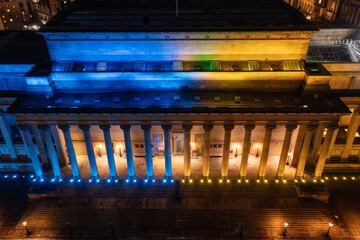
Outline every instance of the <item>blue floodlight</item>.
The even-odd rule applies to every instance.
[[[135,179],[132,181],[135,183],[138,181]]]

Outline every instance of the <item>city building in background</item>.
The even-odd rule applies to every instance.
[[[295,9],[280,1],[272,0],[230,1],[182,1],[178,10],[174,3],[164,0],[140,1],[129,0],[111,1],[88,0],[80,2],[70,11],[64,12],[53,18],[38,32],[9,32],[1,36],[0,72],[1,104],[0,127],[1,171],[34,171],[37,176],[96,178],[144,178],[209,179],[213,178],[266,179],[287,179],[320,178],[324,172],[360,171],[360,96],[359,30],[355,29],[319,29]]]
[[[55,0],[0,0],[0,30],[37,30],[59,12],[63,10],[67,7],[71,5],[73,1]]]
[[[360,0],[283,0],[290,5],[297,9],[309,20],[314,21],[320,23],[332,22],[345,23],[355,26],[360,27]]]

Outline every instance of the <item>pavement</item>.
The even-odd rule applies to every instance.
[[[190,184],[176,184],[168,185],[160,184],[144,186],[140,184],[128,185],[123,184],[115,185],[61,185],[49,196],[34,197],[27,199],[24,193],[26,187],[20,183],[0,183],[1,213],[0,239],[21,239],[25,238],[48,239],[360,239],[360,187],[360,179],[355,182],[343,181],[328,181],[321,185],[331,194],[328,202],[318,200],[311,198],[298,198],[295,183],[279,184],[274,183],[260,184],[253,182],[246,184],[231,183],[225,184],[214,183],[206,185],[198,183]],[[26,236],[25,221],[28,231],[32,234]],[[333,224],[328,235],[329,223]],[[288,225],[285,231],[285,221]],[[12,193],[8,194],[10,188]],[[315,183],[305,183],[310,185]]]

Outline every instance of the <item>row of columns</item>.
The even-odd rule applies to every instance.
[[[318,128],[318,125],[311,124],[300,126],[299,132],[294,153],[294,158],[297,157],[297,162],[296,177],[303,177],[305,166],[308,158],[310,146],[313,136],[314,130]],[[297,127],[296,122],[290,122],[286,125],[286,129],[280,156],[277,172],[277,178],[283,178],[293,132]],[[275,122],[268,122],[265,126],[265,131],[258,173],[258,178],[264,178],[265,176],[271,140],[272,132],[276,127]],[[247,168],[251,145],[251,135],[255,126],[255,122],[249,122],[244,124],[245,132],[240,165],[240,177],[245,178],[247,175]],[[45,143],[49,160],[55,177],[61,176],[61,171],[55,148],[52,140],[49,126],[43,126],[39,128],[43,133]],[[29,126],[22,126],[20,128],[27,152],[33,164],[36,175],[41,176],[42,172],[41,163],[36,153],[34,144],[31,137]],[[98,172],[92,140],[89,125],[80,125],[79,127],[83,132],[90,169],[91,177],[98,177]],[[63,133],[73,176],[79,177],[80,173],[72,140],[69,125],[60,125],[59,127]],[[222,157],[221,174],[222,177],[227,177],[228,173],[231,138],[231,133],[234,127],[233,123],[224,123],[224,130],[223,155]],[[322,173],[331,144],[336,125],[332,124],[327,127],[325,140],[316,165],[315,176],[320,177]],[[117,175],[111,136],[110,131],[111,125],[100,125],[104,135],[110,177],[116,177]],[[146,174],[148,178],[153,177],[154,172],[153,168],[151,138],[150,131],[152,125],[142,125],[144,138],[146,169]],[[128,174],[130,178],[135,177],[135,170],[130,130],[131,125],[120,125],[123,131],[125,144]],[[191,149],[190,140],[192,125],[187,124],[183,125],[184,135],[184,177],[191,177]],[[171,142],[170,135],[171,125],[162,125],[164,136],[165,177],[172,177]],[[209,173],[210,159],[209,150],[211,131],[214,127],[210,122],[203,125],[204,133],[203,168],[202,172],[204,177],[209,177]],[[320,137],[318,141],[322,140],[322,133]],[[295,151],[299,153],[295,157]],[[317,144],[313,142],[313,147]]]

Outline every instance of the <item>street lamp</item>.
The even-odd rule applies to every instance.
[[[255,155],[257,159],[260,155],[260,144],[256,144],[256,155]]]
[[[101,157],[102,156],[101,151],[101,150],[103,147],[103,145],[101,144],[97,144],[97,153],[98,157]]]
[[[284,222],[284,230],[282,235],[285,237],[286,237],[287,233],[287,231],[288,223],[286,222]]]
[[[122,144],[117,144],[118,153],[120,158],[122,158],[122,147],[123,149]]]
[[[327,238],[330,234],[330,231],[333,226],[333,224],[334,223],[330,222],[328,224],[328,229],[326,233]]]
[[[27,221],[25,221],[21,224],[24,226],[25,231],[24,235],[27,237],[31,235],[31,231],[29,229],[27,225]]]
[[[234,144],[234,146],[235,152],[234,157],[237,158],[238,151],[240,148],[240,144]]]
[[[193,157],[195,150],[196,145],[195,142],[190,142],[191,153],[191,157]]]

